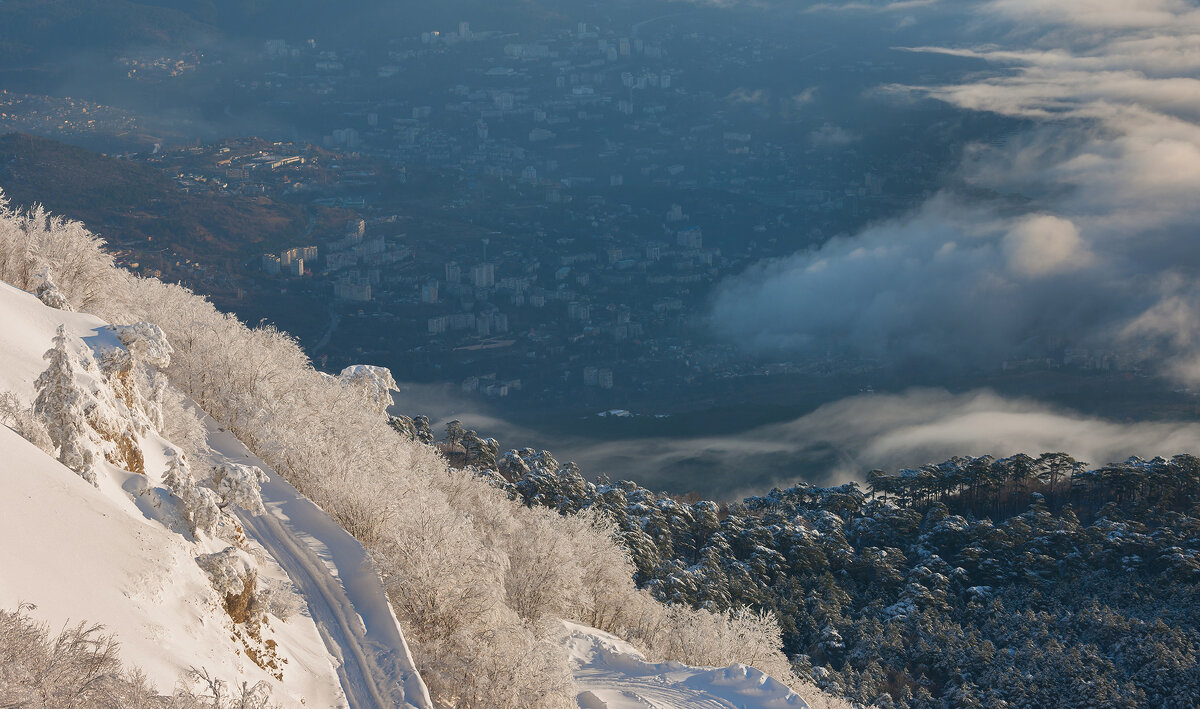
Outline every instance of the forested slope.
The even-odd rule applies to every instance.
[[[872,470],[865,490],[855,483],[829,488],[800,485],[726,505],[708,501],[687,503],[628,482],[588,481],[572,463],[561,464],[545,451],[514,450],[500,456],[498,443],[452,424],[443,445],[516,500],[568,514],[597,513],[616,524],[636,566],[637,583],[661,600],[720,611],[741,606],[770,610],[781,624],[785,648],[798,674],[839,695],[885,707],[1193,707],[1200,694],[1200,461],[1189,454],[1091,467],[1066,455],[959,458],[893,474]],[[432,440],[423,420],[396,419],[398,429]]]

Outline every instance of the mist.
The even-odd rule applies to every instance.
[[[1088,2],[1060,8],[1016,0],[978,4],[950,43],[904,50],[981,58],[993,68],[960,84],[944,86],[891,85],[877,88],[897,101],[938,100],[966,110],[993,113],[1026,121],[1031,128],[1000,144],[968,146],[960,168],[937,194],[908,214],[782,259],[760,262],[720,285],[710,310],[712,331],[756,351],[834,352],[878,358],[897,366],[920,363],[952,367],[999,367],[1004,361],[1081,349],[1125,366],[1139,366],[1190,385],[1200,380],[1200,288],[1196,287],[1200,205],[1192,198],[1200,184],[1200,82],[1194,78],[1200,67],[1200,14],[1182,3],[1147,1],[1131,9],[1124,3]],[[997,44],[997,27],[1009,27]]]
[[[646,487],[676,494],[696,492],[708,498],[727,501],[802,482],[819,485],[835,485],[851,481],[864,482],[866,472],[876,468],[893,471],[963,455],[1006,456],[1021,453],[1065,452],[1082,461],[1098,465],[1135,456],[1146,458],[1195,450],[1200,444],[1200,422],[1126,422],[1083,414],[1028,398],[1006,397],[986,389],[954,394],[943,389],[921,388],[895,394],[865,394],[826,404],[794,420],[723,435],[687,437],[648,437],[629,435],[606,439],[551,434],[506,419],[502,409],[487,410],[448,387],[403,384],[396,398],[396,412],[429,414],[439,437],[447,421],[457,419],[483,436],[497,438],[503,451],[526,447],[549,449],[560,462],[574,461],[589,480],[605,474],[612,480],[631,479]]]

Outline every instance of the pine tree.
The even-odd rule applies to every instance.
[[[48,367],[38,378],[35,383],[37,394],[34,404],[34,412],[44,420],[53,445],[58,452],[58,460],[92,484],[97,484],[93,453],[88,444],[84,414],[85,391],[80,387],[76,379],[77,367],[68,350],[68,338],[64,326],[60,325],[53,340],[54,346],[42,356],[50,363]]]

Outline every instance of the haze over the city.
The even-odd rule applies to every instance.
[[[319,365],[330,371],[369,358],[427,394],[396,409],[443,420],[488,414],[506,446],[518,434],[607,472],[619,464],[670,490],[726,494],[746,481],[720,479],[734,450],[721,437],[782,425],[802,430],[823,405],[875,395],[948,402],[994,401],[997,411],[1023,410],[1102,426],[1143,421],[1106,455],[1165,453],[1152,421],[1182,432],[1195,416],[1195,205],[1187,198],[1199,177],[1193,10],[1162,3],[1089,2],[1055,10],[1038,3],[996,2],[791,3],[689,2],[524,3],[519,10],[463,1],[422,8],[392,3],[307,4],[284,20],[269,7],[206,5],[79,42],[9,32],[1,127],[81,145],[164,175],[142,192],[166,189],[230,207],[174,249],[175,225],[132,221],[94,192],[44,196],[47,205],[108,221],[100,231],[135,269],[186,283],[247,320],[266,319],[294,333]],[[765,467],[746,459],[754,484],[860,475],[870,466],[915,464],[926,448],[870,460],[814,431],[786,444],[790,462]],[[603,453],[628,440],[671,441],[671,466],[645,466]],[[8,193],[54,178],[20,161],[10,162]],[[1037,424],[1004,442],[1013,451],[1047,445]],[[1059,447],[1095,450],[1064,434]]]

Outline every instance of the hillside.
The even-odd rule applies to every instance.
[[[182,288],[124,273],[81,225],[0,207],[0,276],[39,295],[0,283],[0,390],[4,495],[0,495],[0,607],[6,627],[33,603],[35,619],[61,625],[69,617],[104,624],[128,648],[123,660],[143,670],[160,691],[210,676],[258,697],[255,703],[230,705],[219,699],[169,707],[265,706],[264,691],[284,706],[410,707],[417,709],[561,709],[578,705],[623,707],[634,701],[669,708],[736,705],[748,709],[838,705],[837,701],[795,678],[780,648],[779,626],[772,615],[741,608],[721,613],[660,603],[633,586],[633,567],[607,521],[586,514],[568,518],[517,504],[472,473],[452,469],[435,448],[398,435],[383,412],[396,385],[388,370],[363,364],[334,377],[316,372],[291,337],[268,326],[253,330]],[[588,637],[625,639],[599,654],[581,650]],[[114,326],[74,308],[104,315]]]
[[[0,608],[13,609],[21,602],[35,605],[34,616],[56,628],[73,621],[99,622],[120,638],[123,658],[144,670],[153,685],[169,691],[190,667],[203,668],[226,681],[269,682],[276,700],[290,705],[306,698],[318,706],[345,706],[333,662],[310,615],[298,614],[273,620],[267,638],[278,643],[280,657],[286,659],[282,682],[250,660],[241,641],[234,636],[218,595],[194,558],[226,548],[224,540],[204,535],[192,539],[171,524],[169,508],[148,484],[160,485],[173,444],[152,431],[139,438],[146,474],[133,473],[105,463],[95,487],[7,427],[0,426],[0,550]],[[25,400],[33,400],[35,378],[46,367],[42,357],[61,322],[69,335],[95,351],[122,345],[104,323],[93,317],[48,308],[31,295],[0,282],[0,392],[10,392]],[[262,573],[283,583],[286,577],[268,556]],[[84,386],[100,387],[96,377],[84,374]]]
[[[180,10],[127,0],[7,0],[1,10],[4,20],[0,25],[0,59],[11,66],[59,60],[85,46],[114,52],[128,46],[169,45],[211,39],[215,32],[213,28],[199,22]]]
[[[12,133],[0,137],[0,185],[11,200],[21,204],[42,203],[52,211],[87,223],[116,248],[135,244],[149,267],[155,251],[165,253],[164,260],[203,257],[204,261],[229,268],[261,247],[302,230],[306,220],[303,208],[265,198],[233,197],[219,199],[182,191],[160,170],[137,163],[120,160],[37,136]]]

